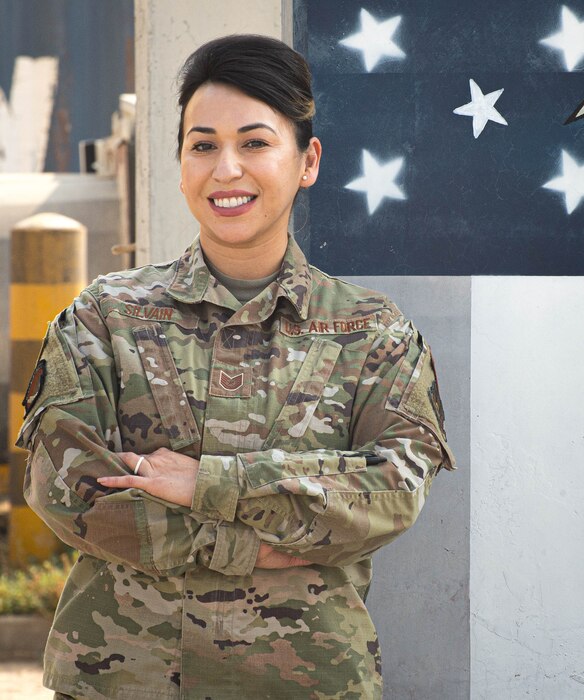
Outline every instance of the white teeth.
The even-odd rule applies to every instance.
[[[218,199],[214,199],[212,200],[216,206],[223,208],[231,208],[245,204],[252,200],[254,198],[251,196],[246,196],[242,197],[234,197]]]

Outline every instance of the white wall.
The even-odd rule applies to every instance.
[[[471,425],[471,569],[470,573],[472,685],[472,700],[535,698],[539,700],[569,700],[584,697],[584,487],[581,473],[584,466],[584,278],[538,277],[479,277],[472,280]]]

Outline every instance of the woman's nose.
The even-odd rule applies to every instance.
[[[213,174],[215,179],[218,181],[225,182],[241,177],[242,173],[242,169],[237,152],[232,149],[226,149],[221,150],[218,155]]]

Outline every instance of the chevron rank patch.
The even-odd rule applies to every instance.
[[[222,370],[220,370],[219,383],[225,390],[230,392],[239,390],[243,386],[244,378],[243,373],[239,373],[234,376],[228,374]]]
[[[223,367],[217,366],[211,368],[211,372],[209,386],[209,396],[219,396],[225,398],[247,398],[251,396],[252,380],[251,367],[247,367],[241,368],[234,366],[223,365]]]

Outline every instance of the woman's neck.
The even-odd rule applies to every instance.
[[[248,247],[236,247],[228,245],[205,236],[201,236],[201,246],[205,256],[212,264],[218,270],[228,277],[241,280],[251,280],[265,278],[279,270],[287,247],[287,238],[280,237],[252,244]]]

